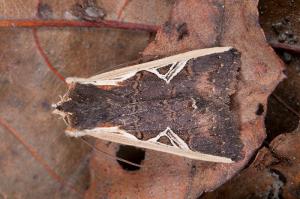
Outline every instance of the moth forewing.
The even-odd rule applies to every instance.
[[[239,53],[231,47],[217,47],[192,51],[108,72],[88,78],[67,78],[69,90],[62,100],[55,105],[57,112],[65,118],[69,127],[67,134],[71,136],[91,136],[101,139],[128,145],[145,148],[181,156],[188,158],[212,162],[231,163],[242,158],[242,144],[239,136],[238,119],[230,109],[229,105],[230,95],[234,94],[240,59]],[[105,89],[102,87],[107,85],[109,89]]]
[[[69,84],[73,83],[90,84],[101,86],[99,85],[118,85],[118,83],[123,81],[133,76],[140,71],[157,71],[157,69],[164,67],[169,64],[175,64],[181,61],[187,61],[191,59],[212,54],[220,53],[225,52],[233,48],[231,47],[214,47],[216,48],[211,48],[195,50],[180,54],[153,61],[148,62],[141,64],[125,67],[124,68],[108,72],[93,76],[89,78],[84,78],[70,77],[65,80]]]
[[[117,127],[104,128],[100,128],[88,129],[80,131],[73,130],[66,131],[66,134],[73,137],[90,136],[100,139],[104,140],[137,147],[150,149],[158,151],[172,154],[181,156],[192,159],[212,162],[227,163],[231,163],[235,162],[229,158],[202,153],[193,151],[187,148],[180,148],[163,144],[156,141],[149,140],[147,141],[140,141],[135,137],[128,133],[122,130]]]

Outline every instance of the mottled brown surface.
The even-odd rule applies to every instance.
[[[149,1],[133,0],[63,0],[65,1],[57,0],[26,0],[26,4],[17,0],[12,0],[8,1],[3,1],[0,7],[0,12],[3,16],[8,18],[29,19],[33,18],[37,16],[44,19],[51,19],[84,20],[93,20],[91,21],[99,20],[103,15],[100,13],[105,13],[105,19],[139,23],[152,24],[160,25],[162,23],[167,19],[173,4],[174,4],[175,0],[153,0]],[[85,13],[86,7],[92,8]],[[38,13],[38,2],[40,8]],[[51,9],[51,15],[48,14]],[[126,1],[130,2],[126,4]]]
[[[299,41],[300,31],[300,23],[299,19],[300,15],[300,1],[290,0],[277,0],[273,1],[265,0],[261,0],[258,7],[260,14],[260,22],[266,34],[267,40],[271,43],[277,43],[290,45],[292,47],[297,47],[299,50],[300,44],[300,39]]]
[[[228,198],[232,199],[249,198],[255,198],[259,199],[268,198],[273,198],[296,199],[300,198],[300,156],[299,152],[300,148],[299,146],[300,138],[299,130],[297,130],[290,134],[283,134],[277,137],[273,140],[268,148],[263,147],[258,154],[255,160],[250,167],[246,169],[227,183],[215,191],[205,195],[200,199],[211,199]]]
[[[131,198],[196,198],[204,192],[213,190],[229,179],[247,164],[253,153],[261,144],[265,137],[264,126],[264,118],[268,96],[282,78],[282,64],[273,51],[267,44],[258,22],[257,1],[205,1],[188,0],[176,2],[168,26],[159,31],[154,42],[152,42],[144,52],[144,55],[168,55],[193,49],[217,46],[232,46],[238,49],[242,54],[241,58],[242,62],[240,79],[233,109],[238,111],[241,128],[241,138],[244,144],[245,158],[241,161],[231,165],[208,163],[195,161],[147,150],[145,159],[143,162],[144,168],[134,172],[127,172],[110,162],[103,163],[94,158],[92,159],[91,166],[93,173],[100,170],[105,171],[96,175],[104,181],[95,184],[89,189],[88,198],[95,198],[101,195],[116,199],[122,195]],[[187,26],[188,34],[178,41],[180,34],[175,27],[185,22]],[[109,151],[114,152],[116,149],[116,145],[109,145]],[[257,110],[263,106],[264,112],[257,115]],[[104,148],[103,143],[98,143],[97,147]]]
[[[178,73],[168,84],[151,72],[143,71],[139,72],[134,76],[125,81],[120,83],[122,85],[113,87],[109,90],[91,85],[77,84],[71,86],[66,98],[70,99],[58,106],[57,109],[66,113],[70,128],[74,128],[79,130],[88,129],[105,126],[119,126],[120,128],[144,141],[155,137],[169,127],[175,133],[188,145],[191,150],[208,154],[231,158],[235,161],[242,159],[242,144],[240,140],[239,127],[239,122],[235,112],[231,112],[230,104],[233,103],[230,99],[235,92],[236,83],[240,62],[239,60],[240,56],[234,49],[226,52],[209,55],[192,59],[188,61],[183,70]],[[164,68],[169,69],[168,65],[159,70],[163,74]],[[201,89],[203,87],[210,88],[205,90]]]
[[[300,54],[294,53],[293,55],[293,51],[288,51],[277,49],[277,53],[286,64],[286,69],[285,73],[287,77],[278,86],[274,92],[269,98],[268,103],[268,111],[266,117],[266,125],[268,136],[268,141],[270,141],[280,134],[282,133],[293,132],[298,126],[300,117],[291,111],[281,102],[278,99],[282,101],[296,112],[300,113]],[[261,0],[259,5],[260,15],[260,23],[264,30],[267,38],[270,42],[274,43],[276,42],[281,44],[288,45],[292,48],[300,46],[299,37],[300,39],[300,1],[286,0],[278,0],[271,2],[272,1]],[[296,43],[291,42],[295,36],[299,42]],[[286,40],[279,40],[284,38]]]
[[[300,117],[288,108],[293,109],[299,116],[300,110],[300,56],[292,55],[292,61],[285,66],[287,66],[286,71],[287,78],[282,81],[277,87],[274,92],[272,96],[269,97],[268,102],[268,110],[265,122],[267,130],[268,136],[268,141],[270,141],[280,134],[283,133],[293,132],[298,126]],[[284,103],[283,105],[282,100]]]
[[[41,198],[82,198],[82,195],[72,191],[69,186],[73,186],[83,192],[90,183],[90,188],[86,198],[120,198],[120,195],[130,198],[196,198],[202,191],[211,190],[220,185],[240,169],[245,162],[231,167],[209,163],[193,165],[193,161],[147,150],[142,169],[132,172],[124,171],[117,162],[102,155],[97,152],[93,153],[90,165],[91,181],[86,178],[87,166],[86,147],[75,140],[65,137],[63,133],[65,126],[64,122],[51,114],[50,104],[58,100],[57,95],[65,93],[66,87],[47,67],[45,60],[38,51],[30,29],[1,29],[0,100],[0,116],[21,135],[21,138],[40,154],[46,161],[63,179],[62,183],[49,174],[24,146],[2,124],[0,130],[1,141],[0,164],[5,172],[1,173],[0,197]],[[225,13],[221,9],[223,1],[191,1],[182,2],[174,11],[173,18],[169,30],[171,39],[164,42],[158,41],[162,45],[155,52],[153,47],[150,54],[172,54],[176,51],[186,51],[192,48],[202,48],[217,45],[216,34],[221,46],[234,45],[242,52],[242,79],[241,86],[244,94],[238,98],[243,107],[240,111],[243,120],[249,116],[251,120],[242,125],[242,133],[249,153],[260,144],[264,136],[261,128],[263,124],[262,119],[266,110],[265,99],[279,79],[280,64],[270,48],[266,44],[259,26],[255,1],[225,1]],[[36,34],[51,64],[65,76],[76,76],[87,77],[103,71],[111,70],[112,66],[137,58],[139,54],[148,42],[149,34],[140,32],[89,28],[39,28]],[[167,19],[173,0],[157,0],[149,1],[131,0],[120,15],[123,21],[157,24],[163,24]],[[9,0],[1,2],[0,11],[1,19],[37,19],[38,1],[34,0]],[[70,10],[77,0],[39,0],[48,6],[42,10],[45,17],[52,19],[71,19]],[[107,12],[106,19],[117,19],[125,1],[97,0],[97,4]],[[114,155],[119,146],[98,140],[97,147]],[[184,31],[177,31],[177,27],[187,21],[187,34],[177,42],[178,38]],[[264,105],[264,112],[259,116],[253,116],[259,101]],[[158,39],[167,38],[160,33]]]
[[[71,14],[81,20],[92,21],[99,21],[103,20],[106,15],[106,11],[98,5],[96,0],[84,0],[73,5],[71,9]]]

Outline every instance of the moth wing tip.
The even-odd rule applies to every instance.
[[[224,163],[235,163],[235,161],[231,160],[233,159],[227,158],[226,162]]]

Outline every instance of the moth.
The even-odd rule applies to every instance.
[[[229,47],[216,47],[204,49],[195,50],[148,62],[122,68],[87,78],[70,77],[66,79],[69,88],[67,92],[55,106],[55,113],[62,115],[68,126],[66,133],[73,137],[89,136],[117,143],[155,150],[197,160],[224,163],[232,163],[243,158],[243,145],[240,138],[239,119],[236,112],[232,111],[233,98],[236,88],[240,65],[240,54],[236,49]]]

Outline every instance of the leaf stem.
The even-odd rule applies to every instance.
[[[159,26],[153,25],[134,23],[127,22],[123,22],[112,20],[105,20],[94,22],[90,21],[68,20],[13,20],[7,19],[9,20],[0,20],[0,28],[11,27],[35,28],[44,27],[86,27],[107,28],[113,28],[131,30],[138,30],[150,32],[155,32],[158,30]]]

